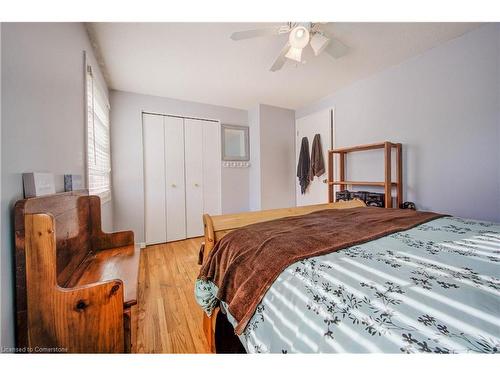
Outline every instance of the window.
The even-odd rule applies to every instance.
[[[91,67],[87,66],[86,72],[87,110],[87,184],[90,194],[100,196],[102,203],[111,200],[111,166],[110,143],[110,107],[105,93],[96,81]]]

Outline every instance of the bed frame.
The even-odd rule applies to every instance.
[[[324,204],[278,209],[248,212],[243,213],[211,216],[207,214],[203,215],[205,243],[204,241],[203,265],[205,263],[216,242],[230,232],[238,228],[251,224],[268,221],[280,218],[294,216],[302,215],[325,209],[345,209],[366,206],[364,202],[358,199],[348,201],[342,201]],[[203,330],[209,346],[212,353],[215,353],[215,337],[216,321],[219,310],[218,307],[209,318],[204,312],[203,317]]]

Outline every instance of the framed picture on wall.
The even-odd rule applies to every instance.
[[[249,152],[249,128],[246,126],[229,125],[221,124],[222,136],[222,160],[227,161],[247,161],[250,159]]]

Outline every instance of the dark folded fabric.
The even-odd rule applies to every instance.
[[[301,194],[304,194],[309,184],[310,160],[309,149],[309,145],[307,137],[303,137],[301,142],[301,146],[297,168],[297,175],[301,188]]]
[[[205,248],[205,244],[203,241],[202,244],[200,246],[198,257],[198,265],[202,265],[203,264],[204,252]]]
[[[234,332],[241,335],[254,313],[256,308],[272,283],[288,266],[300,260],[325,254],[382,237],[399,231],[406,230],[431,220],[444,216],[436,213],[397,209],[386,209],[371,207],[348,209],[328,209],[300,216],[290,217],[249,225],[233,231],[224,236],[215,246],[201,270],[198,279],[212,281],[218,288],[217,300],[226,302],[230,313],[238,322]]]
[[[310,162],[310,168],[309,177],[311,182],[315,176],[318,177],[325,173],[325,164],[323,156],[322,148],[321,143],[321,138],[320,134],[316,134],[313,139],[311,155]]]

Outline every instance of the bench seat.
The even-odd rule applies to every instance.
[[[127,246],[103,250],[89,254],[69,280],[65,287],[75,287],[87,285],[97,282],[115,280],[115,279],[122,280],[124,288],[124,307],[129,307],[137,304],[137,288],[140,254],[140,249],[139,245],[130,245]]]

